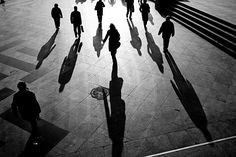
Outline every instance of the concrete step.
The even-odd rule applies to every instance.
[[[234,49],[230,49],[230,48],[219,42],[218,42],[210,36],[208,36],[201,30],[197,29],[193,27],[192,26],[192,25],[185,22],[181,20],[181,18],[177,16],[173,16],[172,19],[179,23],[190,30],[198,35],[212,44],[225,52],[229,55],[236,59],[236,54]]]
[[[211,28],[209,29],[213,29],[220,34],[221,34],[230,40],[235,40],[236,32],[236,28],[230,27],[230,24],[226,25],[224,23],[220,23],[223,21],[213,19],[209,17],[191,10],[188,8],[184,7],[181,5],[178,4],[172,7],[174,11],[181,12],[182,12],[191,16],[194,20],[198,20],[200,22],[205,26]]]
[[[160,13],[160,15],[162,11],[162,16],[169,15],[167,14],[172,15],[172,19],[194,32],[203,38],[219,48],[224,51],[228,54],[234,57],[236,56],[236,25],[230,23],[214,16],[206,13],[202,11],[187,5],[179,1],[171,0],[173,1],[168,1],[169,3],[162,1],[157,1],[156,4],[156,8]]]
[[[177,8],[170,8],[171,10],[171,14],[174,16],[179,17],[182,21],[186,22],[193,27],[195,27],[195,28],[203,31],[206,35],[210,36],[217,41],[222,43],[231,48],[234,49],[236,48],[236,43],[235,45],[236,37],[226,31],[221,29],[214,25],[212,25],[206,22],[200,18],[197,18],[191,14],[184,12]]]

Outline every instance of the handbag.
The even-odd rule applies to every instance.
[[[131,12],[134,12],[134,5],[132,5],[131,10]]]

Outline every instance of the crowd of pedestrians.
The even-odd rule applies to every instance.
[[[19,113],[22,118],[30,123],[32,128],[32,133],[36,138],[38,135],[38,131],[37,120],[41,111],[39,104],[37,101],[34,93],[29,91],[25,83],[20,81],[17,86],[19,90],[13,97],[12,110],[15,116],[19,118]],[[116,57],[117,49],[121,46],[120,39],[120,35],[115,25],[111,23],[109,29],[106,34],[104,39],[100,41],[104,45],[108,38],[109,38],[108,48],[111,54],[112,60],[116,62]],[[171,36],[173,37],[175,33],[174,24],[170,20],[171,16],[167,16],[165,21],[162,24],[158,33],[158,35],[162,34],[163,42],[163,49],[164,53],[168,51],[169,40]],[[73,26],[74,34],[76,38],[80,38],[83,31],[82,21],[81,14],[78,10],[77,6],[74,6],[74,11],[71,12],[70,17],[70,21]],[[141,13],[145,31],[147,32],[147,24],[150,11],[150,8],[146,0],[138,0],[140,7],[139,9]],[[51,11],[51,15],[54,21],[57,32],[60,28],[60,20],[63,16],[62,12],[58,5],[59,4],[55,4]],[[94,8],[97,12],[97,16],[100,28],[101,26],[103,13],[103,9],[105,5],[102,0],[98,0]],[[134,0],[126,0],[127,8],[126,18],[132,20],[132,14],[134,11]],[[1,0],[1,4],[5,1]]]
[[[163,22],[160,28],[158,35],[162,34],[163,42],[163,52],[167,52],[169,44],[169,40],[172,35],[173,38],[174,34],[174,26],[172,22],[170,20],[171,16],[166,16],[166,21]],[[113,50],[119,48],[120,44],[121,43],[117,41],[113,42],[113,38],[117,39],[120,38],[119,32],[116,29],[114,24],[111,24],[106,36],[103,41],[103,45],[109,36],[110,37],[109,42],[109,51],[113,53],[111,54],[116,54],[116,50]],[[74,32],[76,38],[81,36],[81,32],[83,32],[83,28],[81,14],[78,10],[77,6],[74,6],[74,11],[71,13],[70,18],[71,24],[73,24],[73,28]],[[147,23],[149,19],[150,13],[150,7],[146,0],[138,0],[139,8],[139,10],[141,13],[142,18],[145,31],[147,31]],[[52,7],[51,15],[54,20],[55,26],[58,31],[60,27],[60,19],[63,18],[62,12],[60,8],[59,9],[58,4],[55,4],[53,8]],[[101,28],[103,14],[103,10],[105,6],[105,4],[101,1],[103,0],[98,0],[95,6],[94,10],[96,10],[99,25]],[[134,5],[134,0],[125,0],[126,6],[127,7],[126,18],[132,20],[132,14],[135,10]],[[115,30],[117,31],[113,31],[113,29]]]

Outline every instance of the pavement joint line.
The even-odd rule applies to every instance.
[[[229,140],[236,139],[236,136],[232,136],[230,137],[223,138],[216,140],[214,140],[210,142],[207,142],[194,145],[180,148],[171,150],[169,151],[167,151],[155,154],[146,156],[144,157],[155,157],[168,154],[176,152],[185,150],[198,147],[203,146],[210,144],[221,142]]]

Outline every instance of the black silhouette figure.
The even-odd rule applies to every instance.
[[[53,35],[51,37],[48,42],[43,45],[40,50],[39,55],[38,53],[37,60],[38,62],[36,66],[36,69],[39,69],[42,64],[44,60],[45,59],[47,58],[54,48],[55,48],[56,44],[54,44],[55,42],[56,37],[58,33],[58,28]]]
[[[74,6],[74,11],[71,13],[70,18],[72,25],[73,23],[75,37],[77,38],[77,34],[80,38],[81,34],[82,21],[80,12],[77,10],[77,6]]]
[[[203,109],[200,101],[193,87],[189,81],[183,77],[183,76],[177,66],[173,58],[169,52],[168,49],[165,54],[167,60],[173,74],[174,82],[172,80],[170,81],[176,93],[184,107],[190,118],[196,126],[197,127],[199,128],[204,135],[206,139],[208,142],[212,141],[212,137],[207,128],[207,119],[205,113]]]
[[[97,10],[97,12],[98,22],[101,23],[102,21],[103,11],[103,7],[105,7],[104,3],[100,0],[96,3],[95,10]]]
[[[54,20],[55,25],[56,29],[59,29],[60,27],[60,18],[64,18],[63,17],[61,10],[58,6],[58,4],[54,4],[54,8],[52,8],[51,13],[51,15]]]
[[[118,77],[117,72],[118,70],[117,65],[117,61],[115,55],[111,58],[113,59],[113,63],[111,80],[109,85],[110,99],[110,107],[111,114],[109,111],[108,103],[104,89],[103,90],[104,103],[108,129],[109,137],[112,141],[112,157],[121,157],[123,148],[123,144],[125,125],[126,118],[125,111],[125,102],[121,97],[121,91],[123,84],[123,79]]]
[[[16,117],[20,117],[21,117],[22,119],[27,121],[31,124],[32,132],[32,136],[35,138],[39,136],[38,132],[37,119],[39,119],[39,114],[41,111],[39,104],[34,93],[28,90],[28,89],[25,82],[19,82],[17,85],[17,86],[19,90],[13,97],[13,101],[11,105],[13,113]],[[18,113],[20,113],[20,116],[19,115]]]
[[[173,37],[175,33],[174,25],[170,20],[170,16],[167,16],[166,19],[167,20],[163,22],[160,28],[158,35],[160,35],[162,32],[163,44],[163,50],[164,52],[168,51],[169,41],[171,36]]]
[[[150,11],[150,8],[148,2],[147,4],[147,0],[143,0],[143,3],[142,1],[140,2],[141,4],[139,9],[142,15],[142,18],[144,25],[145,30],[147,30],[147,25],[146,27],[148,20],[148,15]]]
[[[6,1],[2,0],[0,2],[0,4],[4,4],[5,2]]]
[[[97,53],[97,57],[101,56],[100,55],[101,50],[103,47],[102,41],[102,37],[103,31],[101,25],[98,25],[98,27],[96,31],[96,36],[93,37],[93,44],[94,48]]]
[[[139,35],[137,27],[135,27],[131,19],[130,23],[129,20],[127,20],[129,27],[131,37],[131,41],[130,42],[133,48],[134,48],[139,52],[137,53],[141,56],[142,55],[141,50],[142,42],[139,36]]]
[[[127,11],[126,16],[128,19],[128,15],[131,20],[132,18],[132,14],[134,11],[134,0],[126,0],[127,6]]]
[[[120,35],[114,24],[110,24],[110,29],[108,30],[106,35],[103,41],[103,45],[105,43],[109,36],[109,51],[111,52],[111,56],[114,57],[117,51],[117,50],[120,46],[120,41],[119,43],[120,37]]]
[[[62,92],[64,90],[65,84],[67,84],[70,80],[72,76],[76,63],[77,59],[77,52],[80,52],[82,46],[82,42],[80,42],[80,38],[76,39],[70,49],[68,56],[67,55],[64,59],[61,67],[59,76],[58,81],[60,85],[59,90],[59,92]]]
[[[154,62],[156,62],[157,65],[161,73],[164,73],[163,60],[162,53],[161,53],[159,48],[156,44],[153,38],[152,34],[147,31],[146,31],[145,35],[146,33],[147,43],[147,49],[148,53],[151,57]]]

